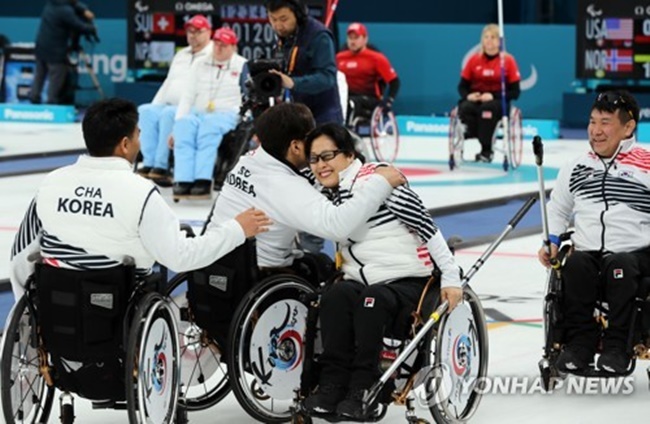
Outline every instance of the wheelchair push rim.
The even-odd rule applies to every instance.
[[[194,322],[191,311],[188,309],[187,290],[188,279],[187,274],[179,274],[170,281],[167,292],[174,315],[177,321],[181,364],[181,383],[182,391],[180,401],[190,411],[197,411],[206,409],[218,403],[231,392],[228,376],[226,364],[222,359],[222,346],[203,329]]]
[[[430,411],[435,421],[439,423],[462,422],[469,420],[476,411],[480,402],[488,365],[488,345],[487,328],[482,307],[478,298],[468,286],[464,292],[464,301],[450,314],[445,314],[441,320],[437,332],[431,334],[430,345],[431,349],[427,359],[428,365],[433,364],[432,375],[425,387]]]
[[[513,107],[510,114],[509,123],[509,136],[507,150],[508,148],[508,159],[511,169],[516,169],[521,165],[523,153],[523,133],[521,116],[521,112],[517,107]]]
[[[47,385],[45,379],[40,371],[40,360],[36,346],[38,345],[34,310],[30,307],[27,297],[23,296],[14,306],[9,315],[2,340],[1,353],[0,381],[3,413],[6,423],[36,423],[47,422],[53,402],[54,388]]]
[[[175,417],[179,388],[179,360],[180,354],[177,336],[178,332],[174,318],[173,312],[164,299],[157,293],[149,293],[143,297],[136,312],[129,337],[126,365],[126,382],[127,409],[131,423],[171,423]]]
[[[376,107],[373,111],[371,119],[371,146],[375,157],[377,161],[390,163],[394,162],[397,158],[399,147],[399,134],[396,119],[392,110],[385,111],[380,107]]]
[[[304,336],[306,327],[307,307],[299,300],[301,295],[313,293],[314,289],[305,281],[294,276],[280,275],[267,280],[255,287],[238,307],[231,327],[229,353],[227,358],[233,391],[240,405],[254,419],[265,422],[285,422],[291,419],[295,395],[295,391],[299,389],[304,357]]]

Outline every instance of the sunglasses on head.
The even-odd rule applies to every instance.
[[[624,109],[629,115],[634,120],[634,116],[628,105],[623,97],[619,94],[608,92],[604,92],[606,93],[601,93],[597,96],[596,103],[599,103],[609,107],[607,108],[614,110],[618,108]]]

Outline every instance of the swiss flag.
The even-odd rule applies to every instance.
[[[175,30],[174,15],[173,13],[153,13],[153,34],[174,34]]]

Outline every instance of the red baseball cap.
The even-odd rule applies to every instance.
[[[353,22],[355,23],[352,23],[348,26],[347,33],[355,33],[360,36],[367,36],[368,32],[367,33],[367,28],[362,24],[357,22]]]
[[[212,29],[212,26],[209,20],[203,15],[197,14],[199,15],[195,15],[185,23],[185,29],[189,26],[191,26],[197,29]]]
[[[213,36],[213,40],[217,40],[222,42],[225,44],[237,45],[238,39],[236,34],[231,28],[223,27],[216,30]]]

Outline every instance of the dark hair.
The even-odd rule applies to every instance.
[[[346,127],[339,124],[331,123],[327,123],[317,127],[308,134],[305,140],[305,153],[309,159],[309,157],[314,140],[321,136],[325,136],[331,139],[336,146],[338,150],[353,155],[362,161],[360,162],[365,162],[365,157],[356,150],[354,138],[350,132]]]
[[[292,140],[304,140],[307,134],[314,128],[315,124],[313,116],[308,107],[300,103],[281,103],[264,111],[255,121],[255,132],[264,150],[274,157],[279,160],[284,161]]]
[[[127,100],[116,98],[111,98],[94,103],[87,110],[82,123],[82,128],[84,140],[90,156],[105,157],[110,156],[114,153],[115,148],[124,137],[128,137],[132,135],[136,129],[138,124],[138,111],[135,104]]]
[[[293,12],[296,17],[297,23],[301,26],[305,23],[307,19],[308,13],[306,6],[302,4],[300,0],[268,0],[265,4],[266,9],[270,12],[274,12],[284,7],[288,8]]]
[[[635,98],[626,90],[616,90],[601,93],[596,97],[591,110],[595,110],[613,113],[618,111],[618,116],[621,122],[625,124],[632,119],[637,123],[639,122],[639,115],[640,113],[638,104]]]

